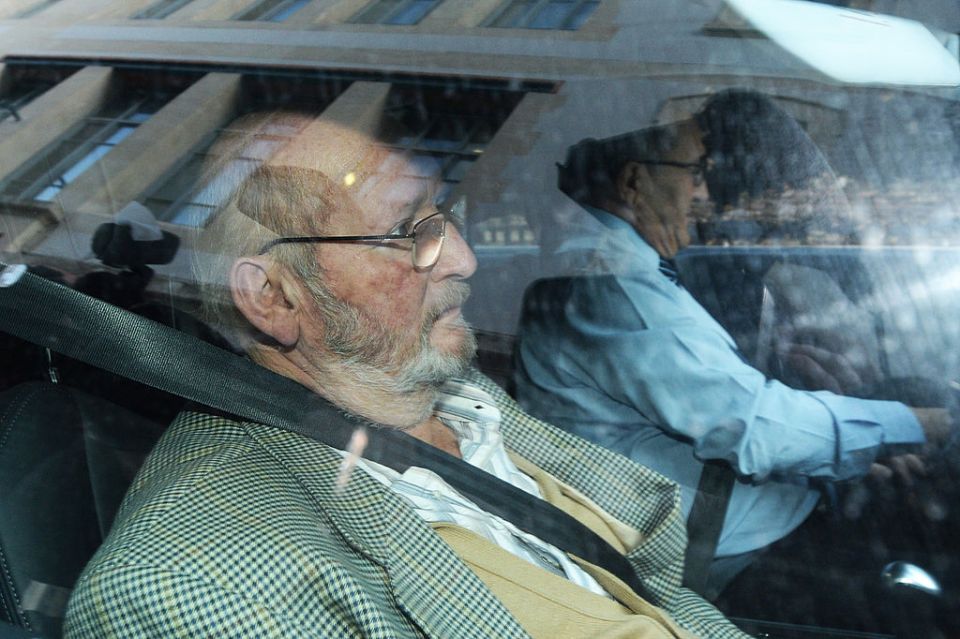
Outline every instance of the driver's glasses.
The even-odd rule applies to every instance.
[[[448,217],[457,220],[461,219],[466,203],[464,198],[460,198],[449,212],[439,211],[416,222],[409,232],[380,235],[345,236],[305,236],[283,237],[272,240],[263,246],[258,253],[262,255],[278,244],[293,243],[376,243],[395,248],[404,248],[393,243],[412,239],[412,260],[414,268],[418,270],[427,270],[433,267],[439,259],[443,245]]]
[[[696,162],[682,162],[663,160],[634,160],[636,163],[649,165],[675,167],[688,170],[690,172],[694,186],[699,188],[704,182],[708,166],[707,157],[703,156]]]

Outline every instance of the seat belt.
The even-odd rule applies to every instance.
[[[717,460],[710,460],[704,463],[703,468],[687,523],[688,537],[688,545],[685,557],[683,580],[683,585],[700,594],[705,596],[709,569],[714,558],[736,476],[732,468],[725,462]]]
[[[402,473],[412,466],[430,469],[484,510],[509,521],[527,533],[614,574],[648,602],[657,603],[624,556],[578,520],[558,508],[482,470],[398,430],[377,425],[345,413],[325,399],[301,385],[243,358],[193,337],[32,274],[21,265],[8,266],[0,274],[0,330],[72,358],[240,418],[296,433],[344,451],[356,429],[367,426],[368,443],[363,456]]]

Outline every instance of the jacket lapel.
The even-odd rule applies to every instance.
[[[501,603],[433,530],[402,498],[394,494],[361,469],[355,468],[346,486],[341,491],[334,488],[342,457],[327,446],[297,435],[285,433],[290,438],[282,448],[285,463],[315,498],[319,516],[326,519],[352,549],[383,568],[398,607],[413,621],[426,636],[436,638],[495,636],[523,637],[528,636]]]
[[[585,441],[528,415],[494,383],[479,373],[475,373],[470,379],[493,397],[502,413],[502,428],[506,446],[541,469],[590,497],[594,502],[613,517],[641,533],[642,542],[626,555],[641,579],[656,598],[655,605],[663,605],[674,598],[681,583],[686,535],[680,504],[679,488],[674,482],[617,454]]]

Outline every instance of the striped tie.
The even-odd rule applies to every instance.
[[[679,279],[679,272],[676,263],[673,259],[661,257],[659,261],[659,271],[676,285],[681,286]]]

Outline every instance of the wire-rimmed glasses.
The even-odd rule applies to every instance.
[[[663,160],[632,160],[640,164],[659,166],[667,166],[686,169],[690,172],[695,187],[701,186],[704,182],[708,164],[706,156],[702,156],[697,162],[683,162]]]
[[[461,197],[448,211],[439,211],[416,222],[408,233],[401,233],[378,235],[312,236],[302,236],[282,237],[271,240],[262,247],[258,254],[263,255],[276,245],[292,243],[376,243],[395,248],[404,248],[390,243],[408,240],[412,240],[412,260],[414,268],[418,270],[428,270],[436,264],[440,257],[446,233],[447,219],[462,220],[467,198]]]

